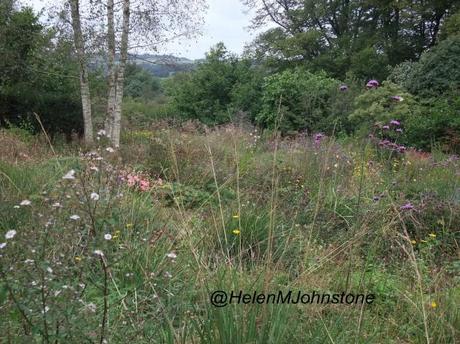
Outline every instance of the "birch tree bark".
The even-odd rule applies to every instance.
[[[79,0],[70,0],[73,34],[74,32],[74,42],[78,57],[80,77],[80,88],[82,105],[84,124],[84,135],[85,143],[89,144],[93,143],[93,127],[92,122],[91,99],[89,86],[88,71],[86,62],[86,58],[81,25],[79,5]]]
[[[116,91],[116,83],[117,67],[115,63],[116,47],[115,35],[114,12],[114,0],[107,0],[107,18],[108,22],[107,31],[108,59],[108,89],[107,104],[105,124],[105,129],[107,137],[112,137],[113,123],[113,116],[115,107]]]
[[[123,0],[123,19],[121,40],[120,61],[117,69],[115,85],[115,105],[113,111],[113,119],[111,131],[111,142],[115,147],[119,147],[120,141],[121,124],[122,106],[124,83],[124,76],[128,53],[128,49],[130,12],[130,0]]]

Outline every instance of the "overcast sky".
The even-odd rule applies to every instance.
[[[202,29],[202,35],[192,40],[187,40],[183,38],[177,40],[161,48],[158,52],[160,54],[172,54],[193,59],[202,58],[212,45],[214,45],[221,40],[231,52],[242,54],[245,44],[251,42],[257,34],[247,28],[250,24],[251,17],[251,13],[246,13],[246,8],[242,5],[240,0],[208,0],[209,7],[205,19],[205,23]],[[37,10],[43,9],[43,0],[23,0],[22,3],[31,4]]]

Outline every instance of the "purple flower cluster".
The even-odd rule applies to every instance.
[[[373,80],[368,81],[368,83],[366,85],[367,88],[370,89],[374,88],[378,88],[380,85],[378,81],[373,79]]]
[[[390,149],[396,151],[400,153],[404,153],[405,152],[407,148],[405,146],[401,145],[399,145],[386,139],[379,141],[379,145],[380,147]]]
[[[325,135],[321,133],[318,133],[314,135],[314,139],[315,145],[319,146],[318,145],[322,142],[321,141],[325,136]]]
[[[414,208],[414,206],[409,202],[404,205],[400,207],[400,210],[413,210]]]
[[[394,127],[396,132],[398,133],[402,133],[403,131],[399,126],[401,125],[400,121],[396,120],[391,120],[389,124],[383,125],[382,128],[384,130],[390,130],[391,127]]]
[[[344,92],[348,90],[348,86],[344,84],[340,86],[339,89],[340,91]]]

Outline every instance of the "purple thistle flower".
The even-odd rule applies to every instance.
[[[395,120],[391,120],[390,123],[391,125],[400,126],[401,123],[399,121]]]
[[[395,131],[399,133],[402,133],[403,131],[401,128],[397,128]]]
[[[409,202],[407,203],[399,208],[401,209],[399,210],[410,210],[414,209],[414,206]]]
[[[387,130],[389,129],[389,126],[388,125],[384,125],[382,128],[382,129]]]
[[[378,81],[373,79],[373,80],[368,81],[368,83],[366,85],[367,88],[376,88],[380,86],[378,85],[380,85]]]
[[[344,92],[348,90],[348,86],[346,85],[341,85],[339,88],[340,91]]]
[[[400,146],[397,148],[399,153],[404,153],[406,151],[406,147],[404,146]]]
[[[314,135],[314,141],[316,145],[319,145],[320,144],[322,139],[326,136],[325,135],[321,133],[318,133]]]

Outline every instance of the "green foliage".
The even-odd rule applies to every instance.
[[[407,123],[407,138],[409,143],[426,150],[430,150],[435,146],[439,145],[442,150],[450,152],[460,152],[460,92],[458,91],[446,92],[442,97],[425,99],[421,99],[422,111],[415,116],[409,119]]]
[[[220,124],[230,121],[234,112],[241,110],[246,111],[254,108],[258,96],[257,89],[257,79],[249,62],[240,60],[229,53],[221,42],[208,53],[205,61],[199,65],[195,71],[188,73],[181,73],[174,76],[166,85],[167,93],[172,99],[172,104],[179,116],[188,119],[197,119],[206,124]]]
[[[135,64],[130,64],[126,65],[125,78],[124,94],[129,97],[136,98],[142,98],[146,100],[150,100],[159,94],[161,90],[161,86],[159,80],[146,70],[142,68]]]
[[[441,95],[445,92],[453,90],[458,90],[460,87],[460,36],[454,36],[442,41],[432,49],[423,54],[412,71],[405,85],[410,92],[425,97],[435,97]]]
[[[77,66],[73,58],[73,47],[71,42],[57,36],[52,31],[46,30],[40,25],[38,18],[29,7],[18,11],[12,10],[1,15],[4,20],[0,24],[0,50],[2,57],[0,64],[1,73],[0,78],[0,124],[4,125],[10,123],[17,125],[27,122],[33,126],[27,129],[40,132],[40,127],[32,112],[38,113],[46,130],[52,134],[59,132],[63,132],[69,135],[74,131],[81,132],[82,128],[81,108],[79,99]]]
[[[250,50],[253,56],[273,67],[281,69],[297,65],[307,67],[315,71],[324,70],[334,77],[343,79],[347,72],[352,72],[357,78],[368,79],[372,78],[383,80],[388,74],[387,65],[394,66],[404,61],[417,59],[427,47],[431,47],[438,41],[438,32],[443,32],[445,20],[458,9],[458,2],[452,1],[363,1],[359,0],[345,1],[336,1],[316,0],[280,2],[275,0],[267,0],[258,6],[254,22],[257,26],[270,21],[276,26],[264,32],[254,41]],[[455,20],[448,21],[450,27],[455,27]]]
[[[409,93],[402,87],[387,81],[381,87],[370,89],[356,98],[353,112],[349,116],[350,121],[357,131],[364,135],[369,134],[375,124],[386,125],[392,120],[396,120],[400,121],[404,124],[420,113],[420,106],[414,96]],[[402,97],[402,101],[393,99],[394,96]]]
[[[263,86],[262,105],[261,111],[256,117],[256,121],[263,126],[270,128],[274,128],[278,125],[281,130],[285,132],[291,131],[306,130],[312,131],[318,128],[317,123],[327,117],[328,113],[328,103],[333,93],[339,86],[339,82],[327,76],[324,72],[315,74],[301,69],[294,69],[275,74],[266,78]]]

